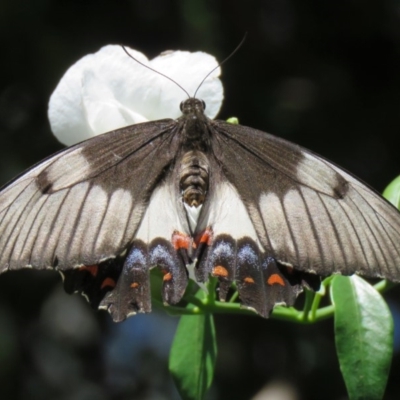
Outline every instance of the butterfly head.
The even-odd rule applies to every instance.
[[[204,111],[206,107],[206,105],[204,101],[196,98],[191,97],[186,100],[182,101],[180,105],[180,111],[181,109],[183,115],[191,115],[195,116],[204,115]]]

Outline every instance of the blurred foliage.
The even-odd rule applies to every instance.
[[[49,96],[66,69],[79,58],[109,43],[126,44],[152,57],[167,49],[205,50],[222,60],[233,50],[247,31],[248,37],[244,47],[222,68],[226,100],[219,116],[224,119],[234,115],[244,124],[277,134],[320,153],[354,173],[380,191],[399,173],[400,81],[400,2],[393,0],[327,2],[283,0],[254,0],[247,2],[235,0],[118,0],[36,0],[1,0],[0,5],[0,43],[2,57],[0,79],[0,179],[2,183],[61,147],[50,133],[46,113]],[[168,354],[178,319],[157,313],[136,317],[116,326],[105,313],[93,313],[81,298],[63,294],[57,274],[23,271],[0,275],[0,382],[2,399],[75,399],[178,399],[177,394],[167,370]],[[257,317],[216,315],[215,320],[218,342],[216,376],[209,395],[210,399],[251,398],[261,391],[267,396],[278,388],[286,389],[286,399],[343,399],[346,392],[335,353],[332,320],[309,326],[295,325],[279,321],[266,321]],[[397,287],[387,295],[395,321],[395,354],[385,399],[399,399],[400,291]]]

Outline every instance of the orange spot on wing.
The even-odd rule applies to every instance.
[[[88,266],[83,266],[78,269],[82,271],[88,271],[93,277],[97,276],[98,270],[98,265],[92,265]]]
[[[270,285],[278,284],[282,286],[285,286],[285,283],[280,275],[276,274],[273,274],[268,278],[267,283]]]
[[[212,271],[212,275],[217,277],[221,277],[225,278],[228,277],[228,271],[225,267],[221,266],[215,266]]]
[[[198,241],[198,243],[206,243],[207,245],[211,245],[212,243],[213,236],[213,232],[212,232],[211,228],[206,228],[204,232],[201,235]]]
[[[163,281],[168,281],[172,280],[172,274],[168,272],[169,273],[166,273],[163,277]]]
[[[140,286],[138,282],[134,282],[129,286],[134,289],[135,289],[139,287]]]
[[[104,279],[101,285],[101,289],[106,288],[104,287],[109,287],[114,288],[116,286],[116,282],[111,278],[107,277],[108,278]]]
[[[255,282],[253,278],[249,276],[244,278],[244,282],[247,283],[254,284]]]
[[[182,233],[175,231],[172,236],[172,245],[174,246],[175,250],[183,249],[187,249],[190,247],[191,243],[191,237],[183,233]]]

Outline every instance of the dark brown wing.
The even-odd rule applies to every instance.
[[[246,207],[264,250],[282,263],[291,265],[303,271],[324,275],[335,273],[351,274],[356,272],[371,277],[384,277],[396,281],[400,281],[400,213],[389,203],[374,191],[345,171],[307,150],[284,140],[254,129],[213,120],[212,125],[214,132],[212,146],[214,154],[225,175],[235,188]]]
[[[179,147],[174,133],[178,123],[172,120],[162,120],[130,126],[96,137],[66,149],[40,163],[4,187],[0,194],[0,272],[26,267],[67,269],[79,265],[92,265],[117,255],[124,251],[132,240],[152,192],[175,157]]]

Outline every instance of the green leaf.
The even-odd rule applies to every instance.
[[[399,176],[393,180],[386,188],[383,193],[383,196],[389,201],[396,207],[400,210],[400,176]]]
[[[213,378],[217,352],[216,337],[213,316],[210,314],[194,316],[189,315],[181,317],[170,353],[169,368],[179,392],[184,400],[200,400],[204,398],[206,392],[211,385]]]
[[[331,288],[331,295],[335,308],[335,334],[336,348],[341,370],[347,389],[350,400],[363,399],[378,400],[383,398],[392,357],[393,347],[393,319],[386,303],[379,293],[374,288],[361,278],[355,275],[351,277],[335,276]]]
[[[239,121],[237,117],[231,117],[226,120],[228,123],[235,124],[239,124]]]

